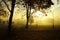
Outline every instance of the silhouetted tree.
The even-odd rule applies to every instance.
[[[12,1],[11,6],[12,4],[11,9],[10,14],[11,12],[9,20],[8,31],[9,29],[8,35],[10,33],[11,29],[12,21],[14,10],[16,0],[10,0]]]
[[[9,8],[6,2],[4,1],[6,0],[3,0],[3,1],[7,7],[10,13],[9,21],[8,30],[8,35],[10,35],[11,29],[12,21],[14,10],[16,0],[8,0],[11,1],[11,11]]]
[[[28,28],[28,21],[29,21],[29,17],[30,17],[29,8],[30,8],[30,11],[32,7],[33,9],[37,10],[38,9],[39,11],[40,9],[46,9],[52,6],[51,5],[55,4],[51,0],[23,0],[25,4],[26,7],[26,10],[27,10],[26,17],[27,18],[27,21],[26,21],[26,28]],[[37,7],[38,7],[38,8]],[[37,8],[37,9],[36,9]]]

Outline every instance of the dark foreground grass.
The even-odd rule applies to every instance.
[[[60,30],[35,30],[25,29],[24,28],[20,29],[16,30],[18,29],[12,29],[10,36],[9,38],[7,35],[7,31],[6,30],[0,31],[0,40],[60,40]]]
[[[17,25],[13,25],[11,31],[10,36],[7,35],[7,33],[8,29],[7,31],[8,27],[4,27],[6,26],[2,24],[3,26],[3,28],[0,24],[0,40],[60,40],[60,26],[59,25],[57,26],[58,25],[54,26],[54,29],[53,26],[37,26],[39,25],[30,26],[26,29],[24,24],[22,27],[17,27]],[[20,26],[19,24],[18,26]]]

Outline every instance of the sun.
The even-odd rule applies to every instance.
[[[39,11],[35,11],[34,9],[31,10],[32,16],[36,17],[41,18],[45,16],[45,13],[42,12],[38,10]]]
[[[35,11],[37,12],[33,13],[33,15],[40,18],[44,16],[45,15],[41,12],[39,11]]]

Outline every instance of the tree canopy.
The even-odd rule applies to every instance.
[[[25,7],[27,3],[28,5],[29,6],[33,8],[35,8],[36,5],[37,7],[42,9],[46,9],[50,7],[51,7],[51,5],[55,4],[50,0],[23,0],[25,4]]]

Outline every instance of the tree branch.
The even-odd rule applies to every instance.
[[[8,6],[6,2],[4,1],[6,0],[2,0],[5,4],[6,5],[8,10],[11,11]]]

